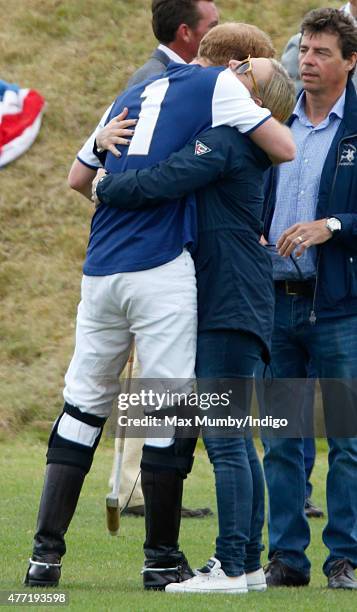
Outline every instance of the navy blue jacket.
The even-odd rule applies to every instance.
[[[342,230],[334,235],[332,239],[317,247],[317,271],[314,304],[313,309],[318,317],[329,318],[357,314],[357,96],[353,84],[349,81],[347,86],[344,116],[330,148],[322,171],[316,213],[316,219],[335,217],[341,220]],[[264,209],[264,236],[268,236],[275,206],[277,180],[279,175],[279,167],[270,170],[267,179]]]
[[[265,347],[265,357],[268,358],[273,322],[274,300],[271,260],[267,250],[258,243],[262,232],[263,189],[264,173],[271,163],[264,153],[249,140],[235,129],[222,126],[207,131],[167,160],[153,167],[140,170],[128,170],[122,173],[110,175],[97,185],[97,194],[102,204],[132,209],[163,204],[165,199],[182,198],[195,191],[197,196],[198,244],[195,256],[198,290],[198,316],[199,332],[214,329],[231,329],[247,331],[260,337]]]

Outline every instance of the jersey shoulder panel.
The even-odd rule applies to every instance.
[[[226,69],[219,74],[217,78],[212,100],[212,128],[221,125],[228,125],[232,127],[236,127],[242,134],[251,131],[271,116],[270,111],[255,104],[248,90],[230,69]]]

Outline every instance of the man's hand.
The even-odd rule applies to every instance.
[[[289,228],[282,234],[277,242],[277,248],[280,255],[284,257],[289,257],[294,250],[297,249],[295,253],[296,257],[300,257],[306,249],[313,245],[321,244],[332,238],[332,233],[326,226],[326,219],[322,219],[315,221],[295,224]]]
[[[115,117],[103,128],[96,134],[96,142],[98,150],[108,150],[115,156],[120,158],[121,154],[116,147],[117,144],[124,145],[129,145],[131,141],[124,137],[130,137],[134,134],[134,130],[129,128],[136,125],[137,121],[136,119],[126,120],[128,113],[128,108],[125,107],[121,113],[116,117]]]
[[[103,176],[105,176],[106,172],[104,168],[100,168],[97,172],[96,176],[92,182],[92,198],[91,198],[94,203],[96,208],[98,208],[101,204],[101,203],[98,198],[96,192],[96,188],[99,181]]]

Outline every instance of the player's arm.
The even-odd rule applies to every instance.
[[[95,176],[98,169],[101,165],[98,159],[93,152],[93,148],[97,132],[104,127],[107,118],[111,109],[111,105],[105,112],[96,128],[84,144],[78,153],[77,156],[72,165],[68,177],[68,183],[71,188],[80,193],[89,199],[91,198],[91,184]]]
[[[267,154],[271,160],[273,164],[277,164],[293,160],[296,154],[296,148],[291,131],[288,127],[280,123],[272,117],[271,117],[251,132],[250,135],[251,140]]]
[[[120,114],[105,125],[105,122],[111,109],[111,106],[104,114],[98,125],[79,152],[77,157],[74,161],[68,175],[68,183],[71,188],[80,193],[90,200],[92,196],[92,183],[96,175],[97,171],[105,161],[105,154],[103,158],[94,153],[96,147],[98,134],[103,134],[106,139],[106,143],[105,148],[112,152],[118,158],[121,154],[115,146],[118,144],[126,146],[130,144],[128,137],[132,136],[134,132],[133,128],[137,122],[136,119],[126,119],[129,110],[125,107]]]
[[[79,192],[87,198],[91,200],[91,186],[92,182],[95,177],[98,168],[93,168],[86,165],[81,161],[77,158],[73,161],[68,177],[68,183],[71,188],[72,189]]]
[[[92,187],[92,182],[96,175],[97,171],[101,166],[100,161],[93,151],[95,140],[98,133],[103,130],[108,116],[112,107],[109,107],[102,117],[97,127],[82,147],[73,163],[68,176],[68,183],[71,188],[77,191],[89,199],[91,199]],[[125,120],[129,110],[125,107],[122,112],[109,123],[115,122],[115,133],[113,143],[124,145],[130,144],[127,137],[133,135],[133,130],[127,129],[135,125],[136,120]]]
[[[212,126],[227,125],[234,127],[244,134],[249,135],[253,142],[267,154],[273,163],[280,163],[293,160],[297,150],[290,129],[272,117],[270,110],[256,104],[246,88],[241,84],[231,70],[227,69],[219,74],[217,80],[212,101]]]
[[[139,208],[159,205],[166,200],[179,199],[217,180],[232,167],[232,161],[236,156],[236,147],[238,135],[230,128],[222,126],[207,131],[178,152],[173,154],[166,160],[153,167],[140,170],[128,170],[120,174],[107,175],[98,181],[96,191],[97,197],[100,203],[115,207],[133,210]]]

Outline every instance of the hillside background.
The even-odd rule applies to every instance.
[[[75,313],[79,297],[81,272],[92,211],[90,203],[67,188],[66,177],[76,152],[94,127],[104,110],[125,84],[131,73],[145,61],[155,45],[150,24],[150,0],[0,0],[2,23],[0,38],[1,68],[0,78],[39,90],[46,97],[47,107],[39,138],[27,154],[1,171],[0,216],[0,435],[17,430],[26,423],[46,421],[56,414],[62,404],[62,381],[73,347]],[[311,8],[327,5],[336,6],[340,3],[304,0],[289,3],[285,0],[216,0],[221,12],[221,21],[233,20],[251,22],[266,30],[271,35],[279,55],[290,35],[296,32],[302,16]]]

